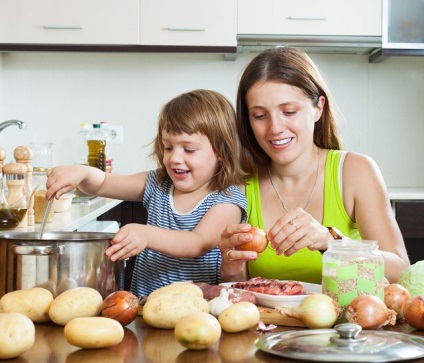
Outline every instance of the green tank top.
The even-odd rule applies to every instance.
[[[292,280],[321,284],[322,268],[322,254],[318,251],[311,251],[306,248],[300,250],[292,256],[287,257],[283,255],[278,256],[272,248],[268,247],[265,251],[259,255],[258,259],[254,261],[249,261],[248,266],[249,276],[254,277],[258,276],[271,279]],[[344,207],[341,189],[341,184],[342,176],[341,171],[344,158],[345,152],[336,150],[329,150],[325,164],[324,195],[323,225],[335,227],[341,231],[343,235],[353,239],[360,239],[359,232],[355,223],[351,220]],[[258,176],[257,174],[248,180],[246,187],[246,195],[248,202],[248,223],[252,225],[265,229],[262,214]]]

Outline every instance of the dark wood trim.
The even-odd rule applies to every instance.
[[[164,46],[158,45],[102,45],[90,44],[86,45],[72,44],[33,44],[1,43],[0,46],[0,51],[22,51],[65,52],[121,52],[158,53],[237,53],[237,47],[215,46],[176,46],[168,45]]]

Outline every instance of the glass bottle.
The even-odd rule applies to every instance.
[[[88,149],[89,150],[88,155],[88,165],[98,168],[101,170],[106,171],[106,160],[105,151],[106,141],[103,134],[102,130],[100,128],[100,124],[93,124],[93,130],[89,133],[87,141]]]
[[[322,281],[322,289],[323,293],[331,297],[342,308],[350,304],[353,299],[359,295],[369,294],[376,296],[384,301],[384,260],[382,255],[378,248],[378,242],[367,240],[335,240],[330,242],[329,247],[322,257],[323,266]]]
[[[32,179],[33,187],[38,186],[38,188],[35,192],[34,197],[34,223],[41,223],[48,202],[46,199],[46,185],[48,168],[34,167],[33,170]],[[47,221],[48,223],[52,221],[54,216],[54,203],[56,202],[55,199],[47,217]]]
[[[26,165],[19,163],[10,163],[3,166],[3,173],[5,177],[5,181],[7,186],[7,195],[4,203],[2,202],[4,207],[1,213],[1,221],[3,229],[8,229],[16,227],[27,227],[27,221],[28,197],[25,192],[25,175],[27,171]]]
[[[109,128],[108,122],[104,121],[101,121],[100,123],[103,134],[106,142],[105,147],[105,154],[106,172],[111,173],[112,171],[112,164],[113,160],[111,154],[111,142],[112,138],[111,131]]]
[[[78,133],[78,150],[77,157],[75,161],[76,164],[84,165],[88,165],[88,146],[87,142],[88,136],[92,128],[91,124],[85,123],[81,123],[80,125],[80,129]]]

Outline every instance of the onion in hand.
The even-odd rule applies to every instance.
[[[300,305],[296,307],[276,307],[275,309],[282,314],[299,320],[309,328],[315,329],[332,327],[338,318],[341,310],[333,299],[324,294],[318,293],[314,293],[304,299]]]
[[[105,298],[102,305],[101,313],[103,317],[111,318],[119,322],[123,327],[129,324],[135,319],[138,314],[139,308],[139,299],[135,295],[128,291],[123,290],[119,290],[112,293]]]
[[[385,286],[384,291],[385,294],[384,299],[385,304],[388,309],[393,309],[396,313],[396,319],[398,320],[403,319],[403,308],[405,304],[411,297],[410,293],[405,287],[397,283],[393,283]]]
[[[407,303],[404,306],[403,313],[405,321],[414,328],[424,330],[424,296],[417,295],[409,299]]]
[[[267,236],[266,232],[262,229],[258,227],[253,226],[248,233],[250,233],[253,237],[251,241],[249,242],[244,243],[239,246],[240,250],[247,251],[254,251],[258,253],[259,253],[263,252],[266,248],[268,244]]]
[[[383,326],[390,324],[391,325],[395,325],[396,321],[396,313],[393,309],[388,309],[384,302],[380,299],[372,295],[358,295],[347,307],[345,313],[347,320],[351,323],[359,324],[364,329],[378,329]]]

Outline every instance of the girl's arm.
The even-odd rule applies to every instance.
[[[165,229],[151,225],[129,224],[121,228],[112,240],[112,245],[105,253],[112,258],[110,260],[124,259],[141,252],[145,247],[174,257],[191,258],[200,256],[217,246],[221,238],[221,234],[228,224],[232,224],[239,223],[242,217],[242,212],[239,206],[229,203],[222,203],[212,207],[204,216],[193,231],[180,231]]]
[[[349,152],[346,156],[345,162],[343,168],[343,195],[346,209],[352,220],[356,221],[362,239],[378,241],[379,248],[384,257],[385,265],[385,276],[391,283],[396,282],[404,269],[410,265],[403,238],[391,207],[386,186],[379,168],[373,160],[365,155]]]
[[[52,169],[48,173],[48,179],[46,183],[47,191],[46,197],[49,199],[54,193],[57,199],[63,194],[77,187],[83,192],[88,194],[130,201],[141,201],[145,188],[147,176],[147,172],[143,172],[130,175],[111,174],[103,172],[99,169],[92,167],[80,165],[71,165],[69,166],[58,166]]]

